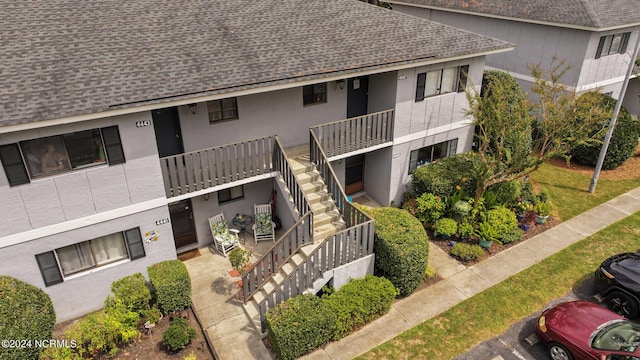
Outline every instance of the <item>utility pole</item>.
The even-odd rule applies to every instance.
[[[637,35],[636,43],[622,87],[620,94],[617,99],[613,114],[609,124],[609,128],[606,134],[599,156],[591,182],[589,190],[590,194],[594,192],[602,165],[614,130],[617,119],[632,72],[635,65],[636,57],[637,59],[640,46],[640,31]]]

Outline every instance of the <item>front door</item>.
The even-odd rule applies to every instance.
[[[158,150],[160,158],[164,157],[179,154],[184,152],[179,120],[178,111],[176,107],[169,108],[153,110],[152,115]]]
[[[368,110],[367,103],[368,105],[368,76],[360,77],[348,79],[347,104],[347,118],[355,117],[367,114]]]
[[[197,243],[196,233],[195,231],[191,201],[187,199],[175,203],[169,204],[170,215],[176,249],[178,249]]]
[[[345,191],[347,194],[351,194],[359,192],[364,190],[364,167],[365,155],[356,155],[358,156],[353,156],[346,159],[345,178]]]

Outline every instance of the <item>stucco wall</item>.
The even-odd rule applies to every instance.
[[[153,126],[135,127],[136,121],[151,120],[149,112],[136,114],[93,121],[0,135],[0,144],[9,144],[15,142],[97,128],[118,125],[126,163],[112,166],[100,165],[82,170],[78,170],[34,180],[28,184],[10,187],[4,171],[0,169],[0,212],[4,218],[0,225],[0,239],[5,236],[79,218],[165,196],[162,176],[160,170]]]
[[[125,276],[140,272],[148,278],[145,268],[157,262],[176,258],[172,232],[170,224],[156,225],[156,220],[164,219],[169,217],[168,207],[165,206],[85,227],[48,236],[34,240],[3,248],[0,252],[0,262],[2,266],[2,274],[17,278],[43,289],[52,299],[59,322],[81,316],[89,312],[102,308],[106,297],[110,292],[111,283]],[[130,229],[139,226],[142,234],[152,230],[159,230],[159,241],[144,244],[146,256],[133,261],[127,260],[72,276],[61,283],[46,287],[39,270],[35,255],[109,234]]]
[[[388,206],[390,203],[390,185],[391,177],[392,147],[389,147],[372,152],[366,154],[365,163],[365,173],[364,186],[366,194],[378,203],[384,206]]]

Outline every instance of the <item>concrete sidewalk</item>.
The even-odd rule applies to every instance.
[[[389,313],[367,325],[358,331],[336,342],[331,343],[312,353],[307,355],[302,359],[330,359],[334,360],[351,359],[376,347],[409,329],[441,313],[470,297],[525,269],[547,257],[575,243],[640,210],[640,187],[609,201],[558,225],[545,232],[533,237],[473,266],[467,267],[453,260],[435,245],[430,248],[430,264],[437,272],[443,280],[394,303]]]

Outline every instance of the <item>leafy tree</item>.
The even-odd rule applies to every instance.
[[[596,100],[586,105],[592,110],[576,117],[575,94],[559,81],[570,68],[564,61],[558,61],[554,57],[549,70],[545,70],[538,64],[529,67],[535,81],[530,90],[540,99],[535,103],[529,102],[513,77],[506,73],[498,71],[486,71],[480,93],[471,90],[466,93],[471,108],[466,112],[473,117],[476,128],[477,151],[482,161],[475,174],[477,181],[475,196],[476,204],[491,185],[511,181],[522,178],[536,170],[549,158],[557,156],[565,157],[569,150],[579,144],[588,144],[599,141],[592,137],[593,126],[603,115],[604,110]]]

